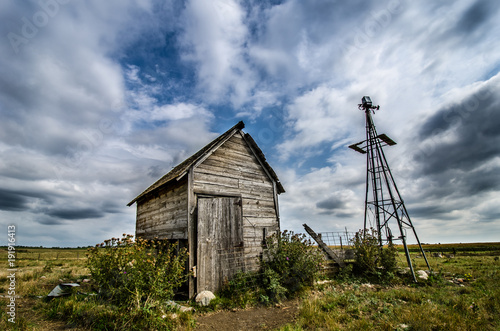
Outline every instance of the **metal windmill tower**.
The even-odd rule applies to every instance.
[[[367,164],[364,226],[365,232],[368,223],[377,230],[379,245],[381,246],[394,240],[401,240],[404,247],[407,262],[415,282],[417,281],[415,275],[409,252],[407,245],[407,236],[406,232],[411,229],[418,244],[421,252],[429,269],[430,267],[406,208],[397,187],[383,151],[383,147],[388,146],[392,146],[396,144],[391,138],[384,134],[378,135],[372,118],[372,114],[381,107],[372,105],[371,97],[365,96],[362,99],[362,103],[358,105],[358,109],[365,111],[366,125],[366,140],[359,142],[348,147],[367,156],[366,160]],[[390,226],[397,225],[400,236],[394,239]]]

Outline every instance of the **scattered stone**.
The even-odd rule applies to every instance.
[[[410,272],[410,268],[408,267],[404,268],[401,268],[396,271],[401,275],[405,275],[409,273]]]
[[[216,298],[214,294],[210,291],[202,291],[196,296],[195,301],[201,306],[208,306],[211,301]]]
[[[164,314],[160,317],[163,319],[167,318],[168,316],[171,319],[176,319],[178,316],[178,314],[174,313],[170,313],[168,314]]]
[[[334,282],[331,280],[319,280],[318,282],[317,280],[315,284],[318,285],[328,284]]]
[[[46,276],[41,276],[40,279],[46,279]]]
[[[51,297],[55,297],[66,296],[71,294],[74,287],[79,287],[80,285],[76,283],[62,283],[58,285],[46,296]]]
[[[401,330],[405,330],[409,328],[409,325],[405,324],[401,324],[397,326],[399,327],[397,328],[403,329]]]
[[[441,253],[432,253],[432,256],[438,258],[442,258],[443,257]]]
[[[84,279],[82,279],[84,280],[81,282],[86,283],[90,282],[90,279],[86,279],[88,278]]]
[[[422,270],[418,270],[416,273],[418,278],[422,279],[423,280],[427,280],[428,278],[428,273],[427,275],[426,271]]]
[[[166,302],[166,306],[169,307],[170,307],[181,312],[195,311],[193,307],[189,307],[183,306],[173,301],[170,300]]]
[[[450,259],[454,258],[454,254],[449,254],[444,256],[446,256],[446,257]]]

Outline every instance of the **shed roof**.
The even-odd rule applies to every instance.
[[[126,206],[130,206],[141,198],[162,186],[174,180],[179,180],[186,175],[190,168],[192,167],[206,155],[214,152],[220,145],[245,127],[245,126],[242,120],[230,129],[215,139],[191,156],[175,167],[169,172],[154,183],[130,202]],[[268,163],[262,151],[251,136],[247,132],[244,136],[245,140],[249,145],[267,172],[276,183],[278,192],[278,194],[286,192],[285,191],[276,174],[272,168]]]

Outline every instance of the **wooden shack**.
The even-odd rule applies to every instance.
[[[278,195],[285,191],[276,174],[266,160],[265,156],[249,134],[242,131],[244,123],[240,122],[174,168],[131,201],[128,206],[137,203],[136,237],[141,238],[177,241],[181,247],[187,247],[189,254],[189,268],[195,274],[189,281],[189,297],[204,290],[216,291],[238,271],[255,270],[258,256],[262,253],[265,237],[280,229]]]

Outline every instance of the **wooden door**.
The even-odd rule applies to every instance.
[[[241,198],[237,197],[198,197],[198,237],[197,260],[197,292],[208,290],[214,292],[220,290],[224,282],[240,269],[243,256],[243,232],[241,204]]]

